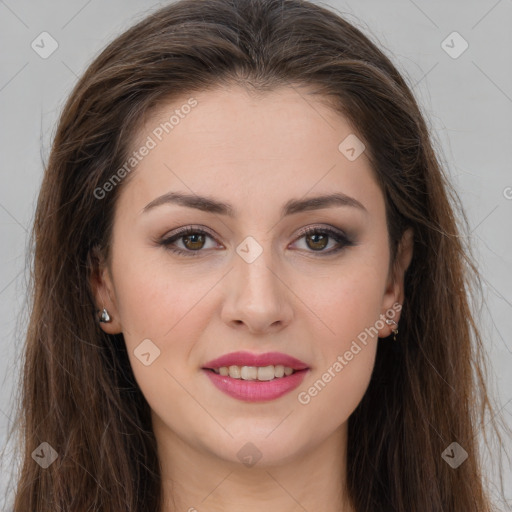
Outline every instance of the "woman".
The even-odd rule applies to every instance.
[[[36,212],[33,305],[28,334],[20,416],[23,428],[24,458],[13,510],[133,511],[308,510],[359,512],[489,511],[493,509],[484,485],[477,444],[482,411],[491,410],[484,382],[480,336],[469,306],[470,285],[478,276],[454,212],[459,203],[441,170],[416,101],[392,63],[362,33],[333,12],[304,0],[183,0],[160,9],[113,41],[87,69],[64,107],[45,173]]]

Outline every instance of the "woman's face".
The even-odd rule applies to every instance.
[[[118,199],[114,221],[111,268],[103,272],[95,290],[99,307],[106,307],[114,321],[101,326],[107,333],[123,332],[136,381],[152,409],[153,424],[159,442],[182,443],[206,455],[240,463],[248,455],[268,465],[303,455],[334,435],[346,432],[346,422],[367,390],[376,352],[377,336],[389,336],[393,327],[381,321],[386,312],[398,323],[397,304],[403,300],[402,271],[392,279],[383,194],[373,177],[367,155],[345,119],[303,91],[289,87],[256,98],[238,87],[195,94],[162,108],[146,123],[134,148],[138,162]],[[288,362],[275,354],[258,362],[265,370],[241,369],[242,376],[259,380],[237,379],[237,368],[231,368],[227,377],[206,368],[211,360],[239,351],[251,354],[281,353],[301,361],[307,369],[279,378]],[[409,264],[411,248],[402,253],[402,270]],[[227,366],[252,366],[235,356]],[[171,200],[170,194],[182,194],[188,198]],[[314,199],[337,194],[337,200]],[[189,226],[190,233],[178,233]]]

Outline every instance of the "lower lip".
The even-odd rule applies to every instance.
[[[296,388],[300,385],[309,369],[297,371],[288,376],[274,379],[270,381],[246,380],[232,378],[228,376],[222,376],[208,369],[203,369],[214,385],[220,390],[230,396],[239,400],[250,402],[257,402],[274,400],[280,397]]]

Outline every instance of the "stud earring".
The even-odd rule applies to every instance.
[[[392,328],[393,336],[394,334],[393,340],[396,341],[396,337],[398,333],[398,324],[393,320],[388,318],[384,321],[386,321],[386,324],[391,325],[393,324],[397,327],[393,329]]]
[[[99,322],[102,323],[107,323],[111,322],[111,318],[108,312],[104,307],[100,315]]]

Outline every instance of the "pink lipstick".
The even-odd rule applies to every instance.
[[[307,364],[289,355],[277,352],[272,352],[261,354],[253,354],[249,352],[234,352],[205,363],[202,369],[216,387],[231,397],[244,401],[257,402],[274,400],[293,390],[300,385],[309,369]]]

